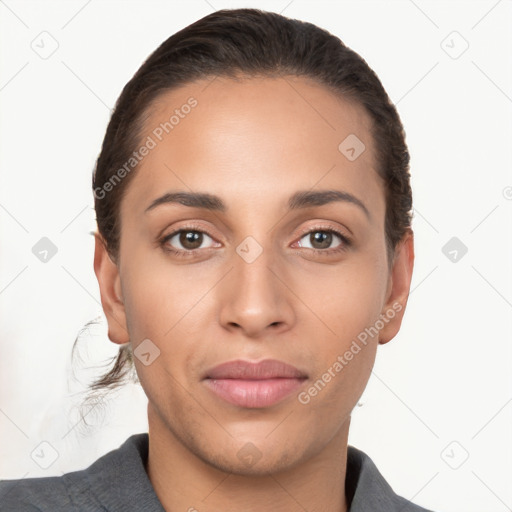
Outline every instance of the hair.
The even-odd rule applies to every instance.
[[[390,266],[397,246],[407,232],[411,232],[412,202],[409,168],[409,154],[405,140],[405,133],[399,116],[376,74],[361,56],[346,46],[338,37],[310,23],[288,18],[278,14],[255,9],[218,10],[179,31],[166,40],[150,55],[123,89],[111,116],[92,178],[92,183],[99,235],[114,263],[119,264],[120,230],[120,203],[136,171],[137,166],[105,194],[97,194],[131,158],[135,149],[140,146],[144,127],[151,108],[162,94],[197,80],[218,77],[263,77],[296,76],[312,80],[345,99],[363,106],[372,121],[371,131],[374,143],[378,174],[383,180],[386,200],[385,231],[388,262]],[[134,367],[130,343],[121,346],[111,369],[89,387],[94,391],[103,388],[116,388]]]

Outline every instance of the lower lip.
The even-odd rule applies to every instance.
[[[251,380],[229,379],[207,379],[204,381],[207,385],[217,396],[234,405],[247,408],[262,408],[272,406],[285,398],[298,389],[302,384],[305,379],[291,378],[272,378],[274,379]]]

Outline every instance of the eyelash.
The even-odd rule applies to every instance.
[[[341,240],[341,244],[337,247],[333,249],[325,249],[305,248],[316,254],[325,256],[326,255],[333,255],[347,250],[352,245],[352,241],[347,236],[332,228],[314,227],[301,232],[299,240],[309,234],[317,232],[328,233],[334,234]],[[206,235],[213,239],[214,238],[200,227],[195,225],[191,225],[182,227],[163,237],[159,242],[163,250],[176,256],[185,258],[194,256],[196,251],[201,249],[183,250],[179,250],[168,246],[166,243],[176,235],[183,232],[192,232],[201,233]]]

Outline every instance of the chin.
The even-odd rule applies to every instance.
[[[266,448],[268,455],[257,449],[253,443],[248,442],[237,450],[235,449],[229,456],[224,450],[222,454],[213,453],[205,454],[198,454],[204,462],[224,472],[240,476],[266,476],[286,471],[291,469],[301,463],[303,457],[298,449],[291,452],[280,452],[271,447]]]

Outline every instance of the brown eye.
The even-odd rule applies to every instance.
[[[213,242],[212,238],[205,233],[201,231],[189,229],[181,229],[165,237],[164,242],[165,243],[174,249],[180,251],[192,251],[196,249],[203,248],[203,244],[208,241]]]
[[[310,241],[313,247],[317,249],[325,249],[329,248],[332,242],[332,234],[327,232],[318,231],[310,234]]]
[[[325,250],[326,253],[330,249],[342,248],[344,246],[348,246],[349,242],[347,238],[336,231],[324,229],[325,230],[316,229],[304,234],[299,242],[299,246],[313,249],[314,250]],[[336,240],[337,238],[339,243],[332,245]]]
[[[203,234],[199,232],[191,231],[182,231],[179,235],[179,241],[185,249],[196,249],[200,247],[202,243],[203,238]]]

